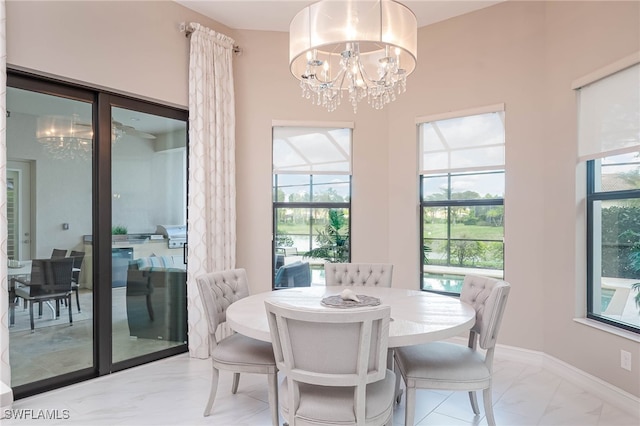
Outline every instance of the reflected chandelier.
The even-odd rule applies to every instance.
[[[79,122],[77,113],[71,116],[41,116],[37,118],[37,123],[36,138],[41,143],[48,154],[54,158],[69,160],[90,158],[92,152],[93,130],[91,125]],[[119,129],[112,125],[111,137],[114,144],[124,134],[123,130]]]
[[[373,0],[351,1],[322,0],[305,8],[294,17],[290,25],[290,71],[300,82],[303,97],[334,112],[340,103],[342,96],[346,93],[355,113],[359,102],[365,99],[375,109],[381,109],[406,90],[406,77],[415,70],[417,54],[417,20],[412,11],[400,3],[390,0]]]

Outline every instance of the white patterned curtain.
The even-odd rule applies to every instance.
[[[6,21],[5,0],[0,0],[0,189],[0,288],[0,312],[2,312],[0,330],[0,375],[2,402],[2,408],[6,408],[12,401],[12,393],[6,393],[11,383],[11,373],[9,355],[9,334],[8,327],[9,323],[8,300],[7,261],[7,246],[6,185]]]
[[[190,356],[204,358],[209,356],[207,323],[195,281],[196,277],[206,273],[235,267],[236,234],[235,177],[235,110],[232,62],[234,40],[198,24],[191,24],[189,83],[189,197],[188,230],[188,302],[189,346]]]

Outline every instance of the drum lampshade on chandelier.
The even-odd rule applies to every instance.
[[[300,82],[303,97],[333,112],[341,102],[342,97],[346,95],[355,113],[359,102],[365,99],[374,109],[380,109],[406,90],[406,77],[415,70],[417,54],[417,21],[412,11],[400,3],[390,0],[373,0],[351,1],[322,0],[305,8],[294,17],[290,25],[290,71]]]

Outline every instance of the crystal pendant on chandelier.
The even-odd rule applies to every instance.
[[[304,97],[332,112],[336,109],[345,95],[356,113],[358,103],[365,100],[375,109],[381,109],[406,90],[406,78],[415,69],[417,50],[417,22],[414,14],[402,4],[391,0],[379,0],[345,1],[323,0],[304,9],[295,16],[290,25],[290,69],[294,76],[299,79]]]

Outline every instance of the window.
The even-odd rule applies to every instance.
[[[350,256],[351,149],[352,129],[348,127],[307,127],[273,126],[273,263],[274,288],[324,284],[324,262],[349,262]]]
[[[578,87],[579,123],[579,149],[580,161],[586,162],[587,198],[587,317],[602,322],[640,334],[640,118],[640,65],[637,64]]]
[[[422,263],[421,261],[421,289],[459,295],[464,275],[474,273],[503,278],[504,252],[504,121],[503,105],[476,110],[418,120],[418,132],[420,147],[420,211]]]

